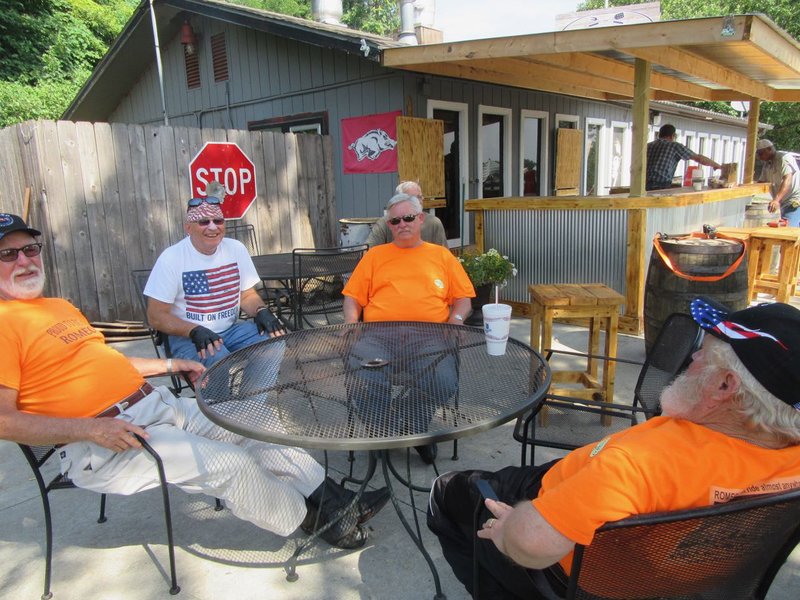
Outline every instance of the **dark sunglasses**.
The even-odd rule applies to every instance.
[[[204,198],[191,198],[188,202],[188,207],[195,207],[199,206],[204,202],[208,204],[217,205],[221,204],[223,202],[219,198],[212,196],[208,196]]]
[[[225,220],[220,218],[208,219],[210,218],[203,218],[205,219],[200,219],[195,222],[202,227],[206,227],[210,225],[212,221],[216,226],[220,227],[225,224]]]
[[[5,262],[12,262],[16,261],[20,252],[22,252],[26,257],[31,258],[37,256],[41,253],[42,243],[33,243],[20,248],[11,248],[0,250],[0,261]]]
[[[408,214],[401,217],[394,217],[386,220],[388,223],[394,226],[400,225],[401,220],[407,223],[413,222],[417,217],[419,213],[413,214]]]

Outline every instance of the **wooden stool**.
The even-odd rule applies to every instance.
[[[718,228],[717,232],[748,241],[748,299],[752,302],[759,292],[774,295],[777,302],[788,303],[796,290],[798,267],[800,260],[800,228],[792,227],[773,228],[769,227],[739,228],[724,228]],[[777,246],[779,253],[779,264],[777,276],[770,273],[773,246]]]
[[[540,352],[552,346],[553,319],[589,319],[588,355],[598,355],[601,328],[606,330],[604,356],[615,356],[617,351],[617,338],[619,309],[626,299],[620,294],[603,284],[556,284],[552,285],[530,285],[531,332],[530,342],[533,349]],[[560,370],[552,372],[552,382],[557,383],[577,383],[583,385],[583,389],[551,386],[550,393],[613,402],[615,371],[615,361],[607,360],[603,361],[602,383],[598,381],[598,360],[588,357],[585,371]],[[608,416],[603,418],[603,425],[609,424]]]

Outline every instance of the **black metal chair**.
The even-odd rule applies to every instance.
[[[704,332],[688,314],[675,313],[668,318],[643,363],[611,357],[596,356],[604,360],[613,360],[642,365],[635,388],[632,404],[614,403],[548,394],[534,410],[518,418],[514,428],[513,438],[521,443],[521,465],[527,464],[527,446],[531,445],[531,463],[536,446],[540,446],[566,450],[571,450],[601,439],[609,434],[636,424],[641,419],[647,419],[660,414],[660,394],[690,362],[692,353],[700,346]],[[559,351],[561,353],[585,357],[585,354]],[[554,350],[546,349],[546,357],[549,361]],[[539,423],[545,415],[545,407],[547,424]]]
[[[47,600],[53,596],[50,589],[51,579],[53,538],[52,529],[52,520],[49,497],[50,491],[62,489],[78,489],[69,478],[60,473],[47,483],[45,481],[45,472],[48,468],[48,461],[57,454],[58,448],[52,445],[46,446],[33,446],[18,444],[31,468],[39,488],[43,505],[45,521],[45,568],[44,591],[41,598]],[[173,595],[180,593],[180,588],[177,583],[170,503],[166,477],[161,459],[155,450],[143,439],[137,435],[137,439],[141,442],[145,450],[153,457],[159,476],[164,508],[170,567],[170,584],[169,593]],[[106,494],[101,494],[100,507],[100,513],[97,523],[104,523],[106,519]]]
[[[267,305],[274,309],[278,316],[285,325],[287,325],[287,319],[283,318],[283,311],[289,307],[291,300],[291,291],[283,286],[267,285],[262,281],[257,288],[258,292]],[[226,224],[225,229],[225,236],[236,240],[240,242],[244,245],[251,256],[255,256],[260,254],[259,246],[254,226],[251,224]],[[248,318],[242,311],[241,318]]]
[[[226,223],[225,228],[225,236],[240,241],[247,249],[249,254],[252,256],[260,254],[255,228],[252,224],[230,224]]]
[[[355,246],[327,248],[297,248],[292,251],[293,265],[293,278],[292,301],[295,329],[342,323],[343,319],[342,311],[343,303],[342,290],[348,278],[363,255],[370,248],[365,244]]]
[[[142,320],[144,327],[148,330],[157,357],[160,359],[162,350],[166,358],[171,358],[172,354],[169,343],[169,336],[153,328],[149,323],[147,317],[147,298],[144,294],[144,290],[152,269],[140,269],[131,271],[134,284],[142,315]],[[190,384],[184,378],[177,374],[170,375],[173,392],[178,396],[185,388],[191,388]]]
[[[789,492],[746,498],[712,506],[671,512],[638,515],[601,526],[589,546],[576,545],[566,596],[568,600],[603,600],[608,598],[698,600],[763,600],[780,568],[800,540],[800,489]]]

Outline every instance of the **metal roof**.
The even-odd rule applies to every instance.
[[[652,65],[650,100],[687,101],[701,100],[723,101],[759,99],[767,101],[800,101],[800,44],[763,14],[749,14],[635,24],[396,48],[387,48],[382,55],[382,64],[387,67],[596,99],[602,101],[632,99],[634,95],[634,63],[637,58],[647,61]]]

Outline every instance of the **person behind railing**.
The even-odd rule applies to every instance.
[[[700,164],[710,166],[715,169],[720,169],[721,165],[712,159],[697,153],[675,140],[676,130],[672,124],[665,124],[659,129],[658,138],[647,145],[646,171],[646,190],[650,190],[670,188],[676,167],[681,160],[694,160]]]
[[[781,303],[756,306],[733,313],[709,300],[697,299],[691,303],[692,316],[707,333],[686,372],[663,391],[661,399],[663,414],[569,453],[565,458],[534,467],[509,467],[493,473],[479,470],[446,473],[434,482],[429,500],[428,527],[439,537],[444,555],[459,580],[472,592],[474,515],[483,501],[474,484],[479,478],[490,482],[500,501],[486,500],[480,514],[477,549],[479,593],[482,598],[546,598],[551,589],[562,595],[575,544],[590,545],[596,530],[604,524],[638,514],[706,506],[750,495],[800,487],[800,310]]]
[[[324,470],[306,451],[247,439],[214,425],[201,413],[195,398],[175,397],[166,386],[152,387],[144,377],[182,372],[191,383],[197,382],[205,369],[200,362],[184,359],[128,358],[106,344],[101,333],[94,329],[80,311],[64,299],[43,297],[45,281],[38,230],[31,228],[18,216],[0,212],[0,345],[4,349],[0,368],[0,439],[31,445],[60,445],[61,470],[79,487],[106,493],[131,494],[159,485],[156,467],[134,434],[146,439],[163,460],[167,480],[189,493],[204,493],[224,500],[233,514],[275,534],[287,536],[300,526],[308,532],[318,519],[321,526],[343,514],[344,518],[321,537],[342,549],[363,546],[369,533],[361,526],[388,501],[387,489],[366,493],[350,510],[344,511],[355,496],[328,478],[323,492]]]
[[[246,247],[239,241],[225,237],[225,222],[218,197],[208,196],[189,199],[183,225],[187,237],[163,251],[155,263],[144,290],[148,300],[147,316],[151,326],[169,337],[172,356],[201,361],[207,368],[234,351],[262,340],[265,334],[272,337],[285,334],[284,326],[271,312],[255,289],[260,280]],[[240,308],[254,320],[239,322]],[[281,349],[275,344],[276,352]]]
[[[433,214],[426,213],[421,225],[421,237],[423,241],[448,247],[445,229],[440,219]],[[388,217],[384,216],[377,220],[373,226],[366,242],[371,247],[382,244],[391,243],[393,239],[392,231],[387,222]],[[418,198],[421,204],[423,196],[420,185],[414,181],[403,181],[396,187],[395,194],[406,194]]]
[[[767,139],[762,139],[757,142],[756,156],[764,163],[758,180],[770,183],[770,194],[772,199],[768,207],[769,212],[780,212],[781,218],[786,219],[788,226],[796,227],[800,225],[800,173],[800,169],[792,153],[777,151],[771,141]]]
[[[426,217],[418,197],[398,193],[389,200],[387,221],[393,235],[392,243],[375,246],[367,252],[356,267],[343,290],[344,300],[343,309],[345,323],[356,323],[361,317],[365,321],[407,321],[446,322],[461,325],[471,312],[471,299],[475,294],[472,284],[457,258],[447,248],[422,241],[421,229]],[[356,399],[357,407],[376,418],[389,418],[392,387],[384,369],[359,368],[361,358],[390,358],[391,347],[403,348],[401,338],[414,339],[419,346],[414,348],[417,359],[431,362],[431,368],[410,386],[410,395],[404,407],[411,416],[402,424],[396,423],[390,426],[404,428],[406,433],[419,433],[425,430],[438,404],[445,402],[456,392],[458,378],[456,357],[444,337],[413,336],[410,325],[407,331],[398,331],[385,338],[377,335],[365,335],[360,338],[351,352],[347,383],[350,396]],[[425,463],[432,463],[436,456],[436,445],[418,445],[417,450]]]

